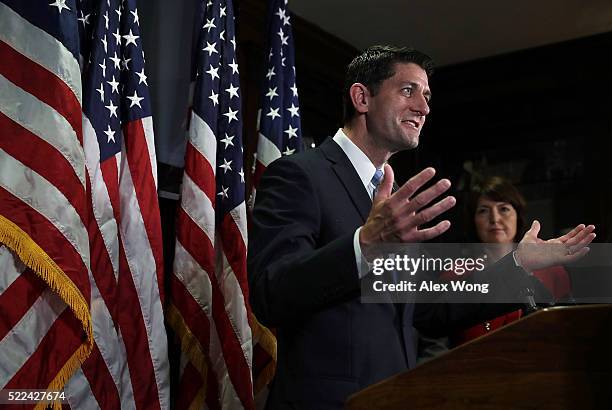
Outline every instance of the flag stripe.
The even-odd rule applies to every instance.
[[[5,337],[8,332],[18,323],[35,302],[42,294],[47,285],[30,269],[26,268],[16,280],[4,291],[0,295],[0,312],[3,312],[0,316],[0,340]]]
[[[97,390],[92,390],[84,373],[82,368],[79,368],[63,388],[70,408],[75,409],[80,409],[95,410],[101,408],[99,403],[107,403],[100,398],[95,396]],[[103,409],[107,410],[118,409],[120,404],[117,399],[116,406],[105,405]],[[94,345],[94,349],[86,362],[91,360],[96,357],[95,353],[97,350]],[[112,393],[108,392],[108,396]]]
[[[151,296],[153,301],[160,301],[159,305],[163,305],[162,287],[157,285],[164,282],[163,271],[162,251],[163,247],[161,234],[161,221],[159,217],[159,209],[157,193],[149,149],[143,126],[140,121],[133,121],[124,126],[124,135],[130,135],[125,140],[127,156],[132,181],[137,202],[146,206],[139,206],[139,214],[141,214],[144,228],[152,254],[157,274],[157,279],[150,291],[158,293]],[[158,309],[158,316],[152,319],[163,321],[163,313]]]
[[[59,78],[36,63],[20,54],[0,40],[0,53],[3,57],[0,61],[0,73],[13,84],[27,94],[35,95],[37,99],[49,106],[55,108],[58,112],[70,125],[77,135],[80,144],[82,145],[80,103],[76,96],[68,86]],[[38,118],[32,118],[35,122]],[[39,119],[38,124],[43,121]]]
[[[84,212],[87,208],[85,193],[85,187],[81,183],[64,157],[54,148],[14,122],[0,112],[0,128],[13,137],[0,139],[0,148],[25,166],[40,175],[44,175],[45,179],[61,191],[66,193],[66,199],[79,215],[82,224],[88,219]],[[24,146],[32,147],[27,151],[22,150]],[[46,158],[42,162],[40,158]]]
[[[83,279],[78,276],[83,272],[87,272],[87,267],[83,262],[79,253],[65,235],[65,234],[36,209],[32,208],[27,204],[0,186],[0,214],[16,225],[28,229],[23,231],[28,234],[30,238],[36,237],[40,245],[45,249],[49,249],[48,255],[54,260],[59,268],[76,284],[81,283]],[[83,303],[89,300],[90,295],[87,288],[80,293],[84,299]],[[2,162],[2,157],[0,154],[0,165]],[[51,244],[55,245],[52,249],[49,245]],[[62,244],[62,246],[57,246],[57,244]],[[71,291],[76,291],[76,289],[71,289]],[[2,174],[0,171],[0,180]],[[4,152],[0,149],[0,153]]]
[[[58,113],[55,109],[17,87],[0,74],[0,109],[4,115],[52,146],[64,156],[83,186],[85,181],[85,170],[83,166],[83,153],[78,141],[76,132],[63,116]],[[14,103],[19,100],[19,104]]]
[[[179,210],[179,212],[185,213],[206,235],[211,245],[214,242],[215,232],[214,220],[205,217],[214,211],[213,205],[210,201],[208,196],[204,194],[187,174],[183,178],[182,195],[186,200]],[[197,243],[188,248],[192,250],[197,249]],[[212,257],[214,253],[211,246],[208,255]],[[207,272],[212,272],[212,263],[207,268]]]
[[[20,260],[16,259],[10,249],[5,246],[0,244],[0,272],[3,272],[0,276],[0,294],[7,290],[12,285],[14,281],[18,279],[22,271],[26,268]]]
[[[105,361],[98,347],[98,343],[96,340],[96,344],[89,358],[82,364],[81,374],[75,375],[74,379],[79,379],[83,382],[88,382],[83,384],[89,386],[90,394],[80,394],[79,397],[88,401],[88,403],[92,401],[99,403],[105,410],[112,409],[121,409],[121,403],[117,386],[110,373],[107,360]],[[88,409],[92,407],[88,404],[85,406],[79,406],[75,408],[83,408]],[[96,399],[90,401],[90,397]],[[129,401],[124,404],[127,406]]]
[[[59,78],[72,90],[78,101],[81,101],[81,72],[78,62],[72,53],[59,41],[54,37],[27,21],[5,4],[0,3],[0,40],[6,43],[18,52],[31,60],[36,62],[50,72],[54,74]]]
[[[83,341],[84,336],[82,329],[78,320],[69,309],[65,309],[65,305],[63,302],[59,304],[63,310],[49,328],[35,350],[28,358],[28,359],[5,387],[7,389],[13,389],[20,386],[50,386],[52,382],[62,369],[70,360]],[[53,350],[53,356],[47,353]],[[57,340],[63,340],[59,344]]]
[[[118,313],[119,324],[125,345],[129,365],[130,377],[137,408],[145,408],[145,403],[149,403],[152,408],[160,408],[156,383],[151,383],[155,378],[152,360],[148,347],[145,323],[133,277],[130,273],[128,262],[123,247],[122,241],[120,241],[120,270],[119,283],[120,295],[119,302],[122,307]]]
[[[192,334],[200,345],[200,349],[205,353],[208,353],[210,340],[210,321],[208,316],[202,308],[193,299],[188,289],[185,288],[184,284],[179,281],[174,276],[171,280],[172,291],[175,292],[175,305],[179,312],[185,312],[181,316],[183,321],[188,327]]]
[[[263,166],[267,168],[271,162],[281,157],[281,152],[279,148],[263,134],[259,133],[259,136],[257,150],[257,159]]]
[[[0,342],[0,351],[7,352],[11,352],[11,360],[0,360],[0,388],[7,388],[9,382],[15,375],[19,373],[20,369],[30,358],[30,354],[34,353],[38,348],[47,331],[51,328],[54,322],[65,308],[65,303],[56,295],[47,289],[37,300],[23,317],[23,318]],[[25,385],[36,386],[33,382]]]
[[[125,270],[121,268],[122,272],[131,272],[130,283],[124,299],[134,298],[134,306],[140,305],[140,309],[132,311],[143,315],[137,333],[131,333],[136,329],[130,328],[130,334],[137,335],[143,348],[139,353],[140,366],[136,369],[140,376],[150,371],[152,377],[148,380],[156,380],[147,389],[143,389],[149,396],[149,401],[154,400],[163,407],[169,406],[169,398],[167,394],[168,383],[167,378],[162,376],[168,373],[167,350],[167,342],[165,330],[163,326],[164,320],[159,288],[156,273],[155,250],[161,255],[161,243],[150,243],[147,239],[147,233],[144,219],[151,218],[154,214],[159,219],[159,210],[156,214],[142,211],[148,207],[153,207],[158,209],[157,205],[149,204],[141,206],[137,198],[135,186],[132,180],[131,167],[135,160],[131,159],[132,155],[138,155],[137,152],[123,152],[128,164],[122,167],[120,174],[120,192],[121,208],[130,218],[122,217],[120,225],[120,229],[125,255]],[[139,138],[139,134],[133,135],[125,135],[126,141],[130,138]],[[122,332],[125,336],[127,330],[121,325]],[[127,141],[124,149],[132,145]],[[136,393],[134,376],[132,382]],[[156,234],[161,238],[161,229]],[[160,324],[160,326],[151,326],[152,323]]]

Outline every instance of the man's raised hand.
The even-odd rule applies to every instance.
[[[393,194],[392,191],[394,174],[390,165],[385,164],[384,178],[378,188],[369,216],[360,232],[359,240],[362,246],[385,242],[422,242],[436,237],[445,232],[450,226],[450,221],[444,220],[432,227],[419,230],[420,226],[432,220],[455,205],[456,201],[454,197],[448,196],[429,206],[428,205],[449,189],[452,183],[447,179],[443,179],[417,195],[414,194],[435,175],[435,169],[430,167],[425,169],[410,179]]]

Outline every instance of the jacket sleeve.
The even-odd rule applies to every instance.
[[[475,272],[472,278],[474,282],[490,283],[492,288],[497,290],[495,294],[489,295],[480,303],[452,303],[441,297],[433,303],[416,303],[413,321],[415,327],[430,336],[445,336],[451,333],[499,316],[525,307],[525,304],[520,302],[525,298],[525,294],[528,288],[535,294],[535,300],[545,304],[551,302],[551,295],[540,281],[535,277],[529,275],[515,264],[512,254],[508,254],[489,268],[481,272]]]
[[[257,189],[256,200],[252,215],[251,235],[249,239],[248,266],[251,305],[259,320],[269,326],[281,326],[302,319],[319,310],[350,297],[354,297],[360,290],[353,245],[353,231],[321,246],[319,236],[323,219],[316,189],[309,173],[294,161],[283,158],[272,163],[265,172]]]

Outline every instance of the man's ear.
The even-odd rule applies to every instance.
[[[364,84],[360,83],[355,83],[350,86],[349,93],[353,105],[357,113],[361,113],[362,114],[368,112],[368,106],[370,94],[368,88]]]

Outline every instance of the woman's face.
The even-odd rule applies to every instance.
[[[499,243],[501,244],[513,242],[517,232],[517,214],[515,209],[510,203],[493,201],[482,195],[478,200],[474,220],[477,234],[481,242],[486,243]]]

